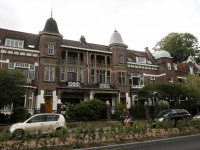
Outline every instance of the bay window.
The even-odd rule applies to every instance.
[[[125,72],[120,72],[118,73],[119,79],[119,85],[126,85]]]
[[[54,80],[55,71],[55,67],[53,66],[45,66],[44,75],[44,81],[48,81],[53,82]]]

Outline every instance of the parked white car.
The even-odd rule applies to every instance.
[[[43,113],[45,114],[37,114],[31,117],[22,123],[17,123],[10,126],[10,132],[12,136],[17,130],[18,134],[18,139],[22,139],[22,138],[24,134],[24,130],[36,131],[36,133],[37,133],[39,129],[43,134],[53,134],[51,133],[55,130],[59,130],[64,127],[65,127],[65,119],[63,115],[61,114],[53,114],[47,113],[49,114]]]

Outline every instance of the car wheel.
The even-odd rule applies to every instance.
[[[18,139],[19,140],[21,140],[22,139],[24,135],[24,131],[20,129],[21,130],[16,130],[15,133],[14,137]]]

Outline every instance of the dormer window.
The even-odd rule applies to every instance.
[[[6,41],[5,46],[15,47],[22,48],[24,47],[24,41],[23,40],[19,40],[15,39],[6,38]]]
[[[190,71],[191,75],[194,75],[194,72],[193,67],[194,66],[190,65]]]
[[[177,65],[174,65],[174,70],[177,70]]]
[[[28,44],[28,48],[30,48],[34,49],[35,47],[35,45],[33,44]]]
[[[54,45],[52,44],[48,44],[48,55],[54,55]]]
[[[134,62],[132,58],[130,57],[129,57],[126,59],[130,62]]]
[[[144,57],[135,57],[137,58],[137,62],[140,63],[146,63],[146,58]]]

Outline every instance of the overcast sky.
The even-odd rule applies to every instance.
[[[160,39],[172,32],[184,33],[187,32],[192,34],[200,40],[200,0],[0,0],[0,28],[8,29],[36,34],[43,30],[47,19],[49,19],[51,15],[51,6],[53,11],[53,17],[56,21],[58,25],[59,31],[64,37],[66,39],[78,41],[82,35],[84,35],[88,43],[92,43],[104,45],[109,45],[110,38],[115,29],[121,34],[123,41],[128,47],[130,49],[143,51],[146,46],[151,50]]]

